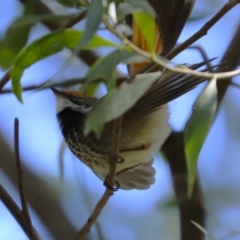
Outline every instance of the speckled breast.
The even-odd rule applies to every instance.
[[[85,164],[93,170],[99,168],[104,168],[108,169],[109,167],[108,158],[108,154],[102,153],[97,152],[97,146],[96,146],[91,141],[91,143],[82,137],[80,137],[75,132],[73,133],[68,135],[65,139],[70,149],[77,158],[78,158]]]

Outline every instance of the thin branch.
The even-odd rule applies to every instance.
[[[24,174],[24,189],[26,189],[28,200],[37,215],[41,220],[44,225],[48,230],[51,236],[55,239],[62,240],[69,239],[73,236],[76,231],[76,229],[69,220],[66,213],[62,210],[62,206],[59,202],[59,197],[58,192],[54,186],[50,186],[46,179],[41,174],[39,175],[25,166],[24,161],[21,164]],[[1,150],[0,157],[0,169],[9,179],[12,182],[16,189],[18,189],[18,184],[15,171],[16,173],[15,155],[9,147],[7,143],[0,133],[0,146]],[[48,210],[51,209],[51,211]]]
[[[206,64],[208,71],[213,72],[214,70],[212,66],[211,61],[208,60],[210,60],[207,55],[206,51],[200,46],[196,45],[194,47],[194,45],[192,46],[187,47],[190,49],[194,49],[198,51],[199,51],[199,52]]]
[[[184,74],[191,74],[196,76],[200,76],[206,78],[210,78],[215,77],[218,79],[222,79],[235,76],[240,74],[240,71],[231,71],[223,73],[203,73],[195,71],[189,69],[185,69],[181,68],[168,66],[166,62],[156,57],[152,57],[152,55],[142,50],[136,46],[124,36],[118,32],[115,28],[108,23],[108,20],[104,17],[103,21],[108,29],[114,34],[118,37],[128,46],[134,51],[152,61],[152,62],[142,69],[133,75],[129,81],[133,80],[136,74],[139,74],[145,72],[150,72],[159,71],[163,67],[168,69],[172,71]],[[221,10],[211,19],[197,32],[191,37],[177,47],[173,49],[170,53],[165,56],[166,59],[171,59],[191,45],[193,43],[203,36],[206,35],[208,30],[215,24],[229,11],[238,4],[239,4],[239,0],[231,0],[223,6]]]
[[[141,69],[133,75],[132,76],[131,80],[133,80],[136,75],[138,74],[150,72],[159,71],[160,69],[158,65],[153,63],[149,63],[148,65]],[[188,46],[187,48],[197,49],[200,53],[201,54],[203,59],[204,59],[205,62],[206,60],[206,64],[209,70],[212,69],[211,63],[208,61],[209,59],[207,56],[207,55],[204,49],[200,46]],[[169,57],[168,57],[168,59],[173,59]],[[184,48],[182,51],[185,50]],[[177,45],[180,46],[180,45],[181,44]]]
[[[29,233],[27,224],[26,223],[25,218],[22,212],[18,206],[8,193],[0,183],[0,198],[3,203],[21,227],[25,233],[29,238],[29,239],[33,239],[32,237]],[[38,239],[40,240],[41,238],[35,229],[32,226],[32,231],[34,235],[35,238],[34,239]]]
[[[121,129],[123,116],[122,115],[114,121],[113,134],[112,140],[112,144],[110,160],[110,168],[108,176],[109,185],[113,188],[115,181],[116,164],[118,161],[120,157],[119,154],[119,145],[121,133]]]
[[[227,70],[231,70],[236,69],[240,62],[240,52],[239,48],[240,38],[240,21],[237,29],[232,39],[227,48],[227,50],[223,56],[220,62],[222,62],[222,63],[226,62],[229,64],[225,67],[227,67]],[[218,106],[219,108],[220,104],[222,101],[229,86],[233,84],[232,79],[226,79],[226,81],[219,81],[217,82],[218,98]]]
[[[39,91],[47,89],[51,87],[66,87],[75,85],[79,84],[83,84],[86,82],[87,78],[85,77],[82,78],[73,78],[62,81],[64,82],[57,83],[53,83],[51,84],[45,83],[49,81],[47,81],[41,84],[37,85],[33,85],[27,86],[22,88],[22,91],[30,91],[34,90]],[[12,93],[12,89],[5,89],[1,91],[0,94],[3,94]],[[94,79],[94,83],[100,83],[104,81],[104,79],[100,78],[99,78],[95,80]]]
[[[114,34],[121,39],[124,44],[129,47],[135,52],[144,57],[157,64],[158,65],[158,69],[154,69],[154,70],[158,70],[163,67],[171,71],[182,74],[190,74],[194,76],[206,78],[211,78],[215,77],[217,79],[224,79],[232,77],[240,74],[240,70],[236,70],[220,73],[222,72],[215,72],[213,73],[196,71],[188,68],[186,66],[176,67],[169,66],[165,59],[160,58],[156,56],[152,56],[152,54],[144,51],[135,45],[123,35],[118,32],[109,22],[107,18],[108,17],[103,17],[103,21],[108,29],[110,31]]]
[[[73,240],[79,240],[83,239],[83,238],[86,234],[90,232],[90,229],[100,214],[102,210],[105,206],[107,203],[109,199],[113,194],[112,190],[106,189],[103,195],[96,205],[92,213],[85,224],[84,225],[74,237]]]
[[[8,70],[4,75],[0,81],[0,93],[1,91],[6,84],[7,84],[10,79],[10,73]]]
[[[28,91],[37,90],[39,91],[47,89],[51,87],[64,87],[73,86],[79,84],[83,84],[86,82],[87,78],[85,77],[81,78],[75,78],[64,80],[63,82],[50,84],[45,84],[45,83],[38,85],[33,85],[25,87],[23,87],[22,91]],[[117,80],[117,85],[121,84],[123,82],[128,78],[125,77],[118,77]],[[1,91],[0,94],[5,94],[12,93],[12,89],[5,89]],[[99,78],[98,78],[91,82],[94,83],[99,83],[105,82],[105,79]]]
[[[73,27],[73,26],[81,21],[85,18],[86,14],[86,10],[84,10],[80,12],[77,16],[72,19],[70,19],[67,23],[62,26],[63,30],[65,28],[69,28]]]
[[[18,182],[19,191],[22,209],[22,211],[26,224],[30,239],[37,239],[32,228],[32,224],[28,209],[26,199],[24,192],[23,181],[22,176],[22,172],[20,159],[19,142],[19,121],[16,117],[15,119],[14,124],[14,145],[16,161],[17,172]]]
[[[204,26],[189,38],[184,42],[177,47],[172,50],[166,57],[167,59],[171,59],[173,58],[188,47],[202,37],[207,34],[208,30],[210,30],[224,15],[237,5],[239,4],[239,0],[231,0],[225,4],[208,22],[204,24]]]
[[[87,221],[77,234],[73,239],[74,240],[79,240],[83,238],[89,231],[90,233],[90,229],[98,217],[101,213],[103,209],[106,205],[111,196],[113,195],[114,191],[115,177],[116,169],[116,165],[119,158],[119,143],[121,134],[122,116],[119,117],[119,118],[115,120],[114,124],[112,145],[110,157],[110,163],[109,173],[107,179],[108,186],[105,191],[103,195],[96,205],[91,215],[88,219]],[[114,161],[111,160],[114,159]]]

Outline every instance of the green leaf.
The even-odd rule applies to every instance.
[[[107,81],[107,85],[109,90],[115,87],[116,79],[115,73],[116,69],[116,65],[120,63],[121,62],[127,63],[134,62],[141,62],[146,61],[146,59],[135,53],[127,50],[122,49],[124,50],[118,50],[104,57],[99,59],[90,69],[87,75],[87,80],[85,85],[89,84],[92,81],[100,77],[105,78]]]
[[[0,65],[3,69],[7,69],[10,68],[20,50],[24,47],[27,42],[30,30],[30,26],[26,26],[21,28],[22,29],[15,29],[14,27],[17,22],[18,22],[18,18],[8,29],[6,35],[4,39],[0,40],[0,50],[1,54],[0,55]]]
[[[44,58],[59,52],[65,48],[73,49],[76,48],[83,35],[83,32],[78,30],[72,29],[63,29],[65,30],[58,31],[47,35],[37,40],[32,43],[27,47],[20,52],[16,59],[11,72],[11,76],[13,83],[13,92],[15,93],[19,100],[21,99],[19,93],[19,88],[14,88],[19,85],[15,83],[19,83],[24,70],[36,62]],[[84,49],[91,49],[103,46],[114,47],[122,48],[122,46],[116,44],[96,35],[95,35]],[[21,69],[22,71],[18,70]]]
[[[64,14],[66,15],[61,14],[57,15],[58,14],[49,14],[37,15],[31,14],[27,14],[20,17],[16,20],[12,26],[13,29],[19,28],[35,24],[42,21],[50,20],[65,21],[73,18],[77,16],[76,14]]]
[[[11,74],[12,82],[11,80],[13,92],[19,101],[22,102],[22,88],[19,80],[22,75],[24,70],[20,67],[18,66],[16,66],[12,69]]]
[[[102,0],[92,0],[90,5],[87,11],[86,19],[87,19],[85,28],[83,36],[77,48],[78,50],[82,48],[83,46],[87,45],[90,40],[91,40],[95,33],[98,29],[102,19],[102,15],[104,11],[103,5],[102,4]]]
[[[72,49],[76,47],[83,35],[83,32],[78,30],[72,29],[65,29],[60,31],[49,34],[35,41],[31,44],[25,49],[21,53],[16,60],[15,65],[20,65],[24,68],[28,67],[34,63],[46,57],[54,54],[66,48]],[[91,49],[103,46],[114,47],[122,47],[116,44],[96,35],[92,39],[92,40],[84,49]]]
[[[130,1],[124,3],[120,3],[117,9],[118,17],[120,19],[126,15],[131,14],[133,14],[133,17],[135,21],[136,21],[139,28],[147,43],[149,50],[152,54],[155,54],[156,29],[156,25],[155,21],[156,15],[155,11],[149,3],[145,0],[128,0]]]
[[[125,16],[131,14],[138,12],[144,12],[149,14],[153,16],[153,17],[157,17],[156,16],[155,10],[152,7],[147,1],[143,0],[130,0],[127,2],[125,2],[118,4],[117,10],[118,16],[119,14],[120,19]]]
[[[87,96],[94,96],[95,93],[100,84],[99,82],[94,82],[90,84],[89,84],[86,89],[85,92]]]
[[[143,11],[150,14],[151,15],[155,17],[156,17],[156,13],[155,11],[148,1],[144,0],[128,0],[128,1],[131,5],[133,7],[141,9],[141,11]]]
[[[115,119],[121,115],[133,106],[137,101],[150,87],[161,75],[161,72],[156,72],[154,73],[149,73],[145,74],[137,75],[135,79],[132,83],[123,83],[117,88],[112,89],[102,100],[99,104],[91,113],[88,117],[85,126],[84,132],[87,134],[94,129],[101,129],[104,123],[108,122]]]
[[[148,13],[144,12],[137,12],[133,14],[134,19],[139,27],[141,32],[146,40],[149,50],[151,53],[155,53],[155,48],[156,32],[156,28],[155,17],[152,15]]]
[[[201,231],[211,240],[216,240],[211,234],[206,231],[206,229],[205,229],[200,225],[196,222],[195,221],[191,221],[192,224],[194,225]]]
[[[198,157],[205,140],[214,118],[217,105],[217,97],[216,80],[217,79],[213,78],[206,87],[196,101],[193,108],[193,112],[189,120],[186,125],[184,135],[185,148],[185,152],[187,160],[188,172],[188,192],[189,196],[191,196],[196,174],[197,162]]]

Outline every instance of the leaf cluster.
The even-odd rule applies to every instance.
[[[116,89],[116,66],[120,63],[134,63],[150,61],[155,58],[155,32],[156,24],[155,20],[156,14],[148,2],[143,0],[113,1],[106,1],[94,0],[90,1],[84,0],[79,1],[73,0],[59,0],[59,2],[65,6],[80,9],[80,12],[87,11],[85,19],[85,27],[83,31],[69,28],[65,29],[63,28],[48,34],[36,40],[29,44],[27,44],[30,31],[32,26],[41,21],[52,19],[56,20],[65,24],[77,15],[73,14],[67,15],[42,15],[42,16],[25,13],[12,23],[4,37],[0,41],[0,67],[4,70],[8,70],[11,76],[13,92],[18,100],[22,102],[22,88],[21,84],[23,74],[25,70],[37,62],[43,59],[66,49],[72,50],[73,56],[81,50],[93,50],[100,47],[110,48],[113,52],[98,59],[88,71],[83,89],[86,89],[93,84],[96,79],[101,78],[105,80],[108,92],[104,99],[94,111],[88,117],[85,127],[86,134],[93,130],[100,129],[107,122],[115,119],[120,116],[132,106],[149,88],[163,74],[160,72],[137,75],[132,83],[126,82]],[[185,133],[185,147],[189,172],[189,190],[190,194],[195,179],[197,159],[203,144],[215,115],[217,102],[216,79],[212,79],[209,84],[195,103],[192,115],[186,126]],[[121,23],[123,29],[129,28],[123,20],[127,14],[132,14],[134,19],[140,28],[148,46],[150,58],[132,48],[123,40],[127,38],[124,31],[120,31],[117,25]],[[117,44],[98,35],[98,30],[103,24],[114,34],[120,39],[120,43]],[[112,4],[115,8],[109,8]],[[113,18],[114,14],[118,17]]]

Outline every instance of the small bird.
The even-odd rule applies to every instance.
[[[168,124],[169,114],[167,103],[189,91],[205,79],[173,73],[167,73],[160,78],[123,116],[120,141],[119,146],[119,155],[125,160],[121,163],[117,163],[115,180],[117,185],[122,189],[128,190],[133,189],[148,189],[155,181],[155,170],[153,166],[153,154],[158,151],[170,133],[170,128]],[[83,134],[84,125],[86,118],[98,104],[100,100],[93,97],[88,97],[78,92],[72,91],[60,91],[54,88],[51,88],[57,99],[57,117],[64,139],[72,152],[78,158],[94,172],[101,180],[105,180],[109,171],[109,155],[112,141],[113,121],[106,123],[100,136],[98,136],[93,132],[86,136]],[[151,0],[149,2],[155,10],[157,15],[156,21],[157,25],[156,53],[165,55],[173,48],[193,6],[194,1],[174,0]],[[131,39],[133,43],[144,50],[148,50],[137,25],[130,17],[126,20],[133,27],[133,35]],[[145,66],[146,62],[141,64],[133,64],[129,66],[130,74],[133,74]],[[197,69],[206,63],[193,64],[190,68]]]

